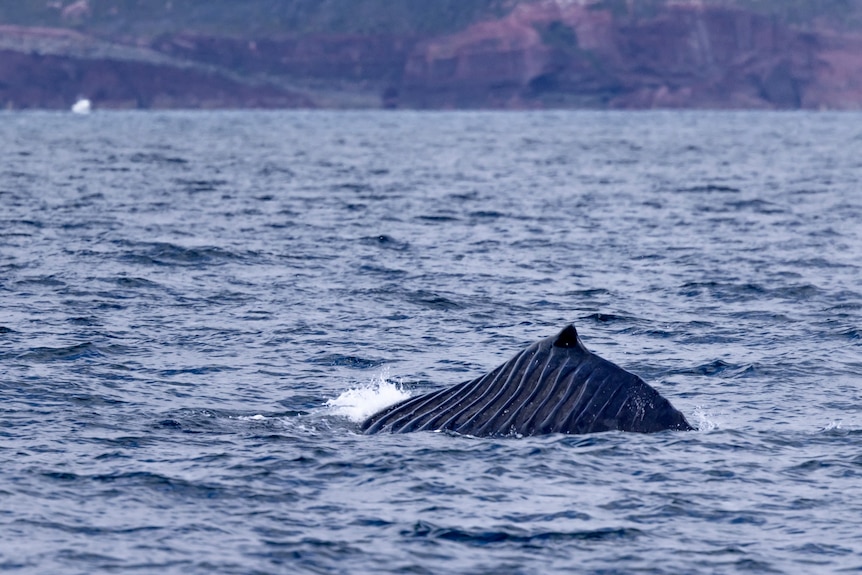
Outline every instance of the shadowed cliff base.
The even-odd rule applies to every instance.
[[[397,108],[637,108],[862,109],[862,0],[803,1],[741,0],[672,2],[661,0],[471,0],[428,3],[406,0],[250,0],[240,9],[225,0],[204,3],[187,0],[58,0],[47,2],[26,1],[0,7],[0,105],[9,108],[68,108],[79,95],[91,99],[97,108],[231,108],[254,107]]]

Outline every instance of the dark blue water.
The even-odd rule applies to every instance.
[[[742,113],[200,113],[0,114],[0,570],[24,573],[733,573],[862,572],[862,123],[860,114]],[[482,439],[435,433],[362,436],[355,420],[397,382],[414,394],[476,377],[573,321],[588,348],[648,380],[699,428],[697,432]]]

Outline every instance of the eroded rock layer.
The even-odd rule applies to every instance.
[[[848,18],[789,18],[787,14],[756,9],[743,2],[655,1],[645,4],[591,0],[511,1],[456,30],[432,31],[409,28],[371,31],[334,29],[305,30],[269,28],[219,33],[211,28],[170,26],[165,33],[130,34],[86,25],[93,12],[88,1],[54,2],[62,20],[46,27],[0,23],[0,106],[11,108],[64,108],[83,96],[101,108],[264,107],[546,108],[551,107],[629,108],[674,108],[857,109],[862,107],[862,31],[846,22],[862,14],[862,0],[843,0],[842,9]]]

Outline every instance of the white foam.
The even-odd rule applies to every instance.
[[[702,406],[696,406],[693,413],[697,420],[695,427],[700,431],[712,431],[720,428],[720,424],[717,418],[718,414],[706,411]]]
[[[267,421],[272,418],[265,416],[261,414],[256,414],[254,415],[228,415],[226,416],[228,419],[242,421]]]
[[[379,374],[372,379],[367,386],[349,389],[334,399],[328,400],[325,405],[329,408],[333,414],[345,417],[355,422],[361,422],[371,415],[387,407],[410,397],[411,393],[404,390],[400,381],[396,382],[389,381],[389,367],[384,367]]]
[[[843,425],[843,420],[833,420],[822,428],[821,427],[821,431],[841,430]]]

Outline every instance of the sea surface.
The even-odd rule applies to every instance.
[[[0,571],[14,573],[313,574],[597,574],[862,573],[862,113],[654,112],[417,113],[413,112],[95,112],[89,116],[55,113],[1,113],[0,124]],[[615,432],[578,436],[476,438],[443,433],[362,435],[360,420],[389,402],[477,377],[572,321],[589,349],[642,377],[681,410],[698,431],[646,435]]]

